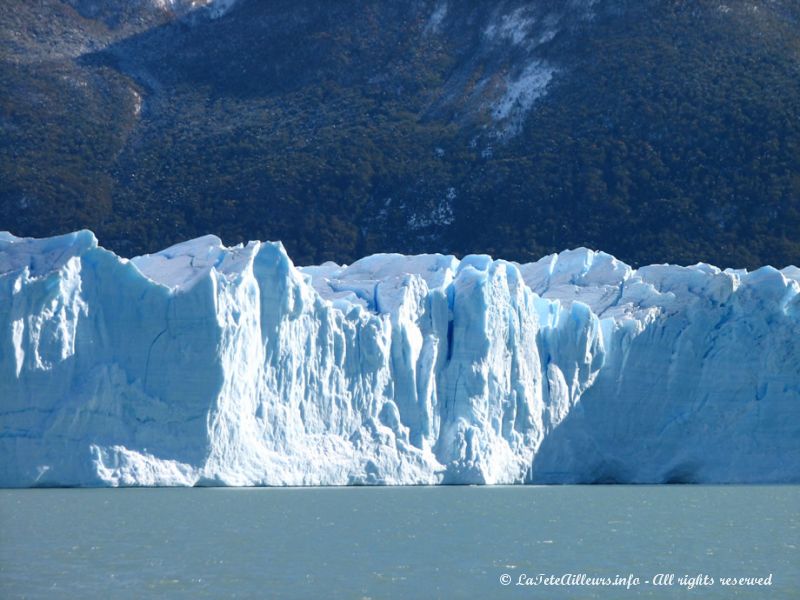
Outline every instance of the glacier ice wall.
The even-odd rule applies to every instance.
[[[19,238],[0,232],[0,486],[71,485],[301,485],[572,482],[798,482],[800,472],[800,269],[765,267],[754,272],[660,265],[634,269],[606,254],[578,248],[524,266],[479,255],[465,257],[373,255],[348,266],[295,267],[280,244],[255,242],[227,249],[212,235],[129,261],[101,248],[90,231],[43,239]]]

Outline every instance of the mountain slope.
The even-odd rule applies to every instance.
[[[180,239],[213,231],[231,243],[253,238],[282,240],[298,262],[349,261],[375,250],[485,252],[525,261],[567,246],[603,247],[630,263],[707,261],[726,266],[800,263],[800,39],[797,8],[792,2],[631,2],[619,0],[464,3],[438,1],[266,2],[240,0],[222,15],[204,9],[177,14],[140,3],[95,15],[81,4],[7,2],[0,10],[0,84],[0,227],[25,235],[43,235],[90,226],[104,245],[128,255],[154,250]]]

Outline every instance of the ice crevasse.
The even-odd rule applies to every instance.
[[[252,242],[227,249],[215,236],[206,236],[128,261],[99,246],[91,231],[35,240],[0,232],[0,486],[463,484],[611,482],[799,482],[800,471],[800,269],[723,270],[704,264],[687,267],[656,265],[634,269],[607,254],[584,249],[570,250],[523,265],[479,255],[466,256],[377,254],[348,265],[294,266],[281,244]]]

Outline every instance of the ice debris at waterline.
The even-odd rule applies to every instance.
[[[754,272],[660,265],[634,269],[603,253],[578,248],[522,266],[476,254],[469,257],[373,255],[348,266],[295,267],[279,242],[226,248],[212,235],[127,261],[100,247],[90,231],[45,239],[19,238],[0,232],[0,485],[297,485],[570,482],[800,482],[800,269],[764,267]]]

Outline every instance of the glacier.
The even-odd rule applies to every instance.
[[[283,485],[739,482],[800,482],[800,269],[721,270],[709,265],[631,267],[605,253],[579,248],[523,265],[479,255],[466,256],[377,254],[348,265],[295,266],[280,243],[252,242],[227,249],[216,236],[206,236],[128,261],[101,247],[90,230],[36,240],[0,232],[0,486],[223,486]]]

